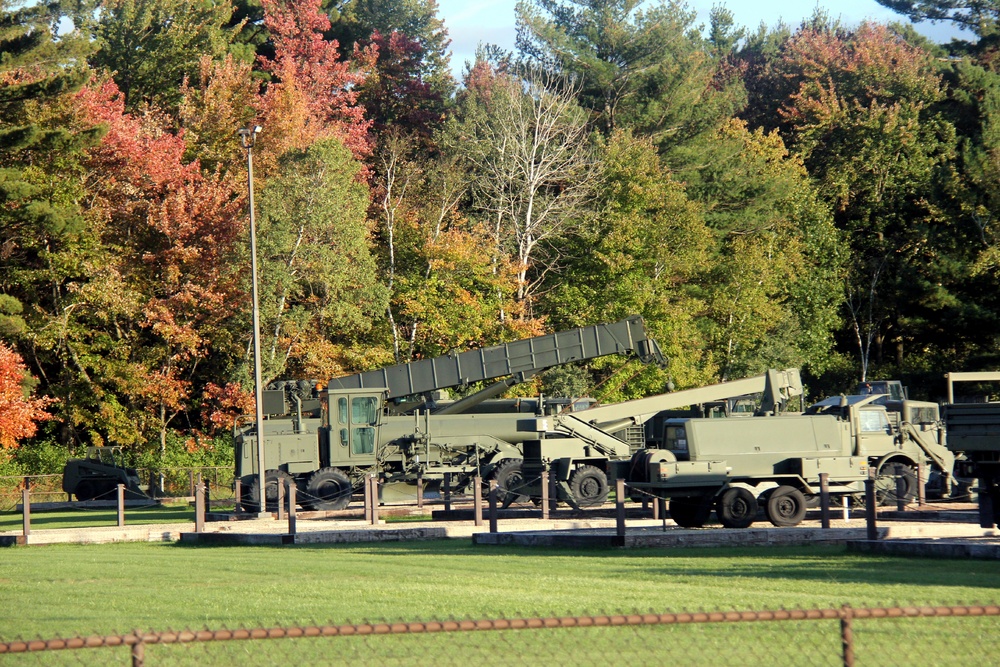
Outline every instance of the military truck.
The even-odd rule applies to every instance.
[[[755,415],[771,414],[782,411],[792,398],[802,394],[802,386],[797,368],[782,371],[770,370],[762,375],[698,388],[676,391],[614,404],[594,407],[579,412],[565,413],[537,420],[536,430],[544,437],[524,442],[523,475],[525,482],[521,492],[537,498],[541,493],[541,473],[546,470],[556,486],[556,498],[578,508],[602,504],[607,497],[610,479],[622,476],[621,466],[628,463],[634,453],[648,450],[634,447],[619,436],[630,427],[640,427],[661,417],[665,411],[672,411],[682,407],[726,403],[730,398],[756,394],[764,394]],[[735,425],[742,424],[753,418],[705,419],[709,422],[730,422]],[[651,439],[648,444],[655,448],[662,439]]]
[[[412,485],[419,476],[429,484],[440,484],[449,473],[453,492],[469,490],[475,476],[496,479],[501,488],[513,488],[520,475],[522,441],[540,436],[533,428],[535,419],[554,410],[565,412],[590,405],[590,401],[562,401],[510,402],[506,407],[482,405],[516,384],[554,366],[614,354],[633,354],[646,363],[665,361],[656,343],[647,336],[642,319],[635,315],[613,324],[597,325],[399,365],[331,380],[323,389],[300,380],[264,393],[263,438],[266,505],[276,507],[278,486],[295,481],[303,507],[321,510],[344,509],[367,474],[376,474],[383,480],[382,491],[399,484]],[[236,477],[244,508],[254,510],[260,506],[256,427],[251,423],[236,426]],[[495,382],[459,401],[443,401],[442,390],[490,380]]]
[[[743,420],[682,419],[667,421],[663,448],[639,453],[618,469],[629,485],[670,501],[670,514],[677,524],[688,527],[703,526],[713,509],[725,527],[742,528],[753,524],[760,508],[774,526],[794,526],[803,520],[808,503],[819,495],[820,473],[827,473],[831,496],[858,496],[863,493],[863,482],[874,472],[879,499],[894,498],[897,477],[903,480],[907,499],[916,493],[916,464],[922,461],[950,476],[955,458],[941,443],[936,404],[904,401],[897,420],[894,412],[878,402],[882,394],[831,398],[811,406],[804,414],[788,414]]]
[[[954,372],[946,375],[947,387],[947,402],[944,407],[944,421],[947,432],[947,447],[959,456],[956,466],[956,476],[978,479],[979,517],[981,527],[992,528],[998,524],[997,516],[1000,511],[1000,402],[991,401],[989,395],[983,394],[974,397],[966,396],[956,400],[955,384],[959,382],[972,383],[1000,383],[1000,372]]]
[[[70,459],[64,467],[62,485],[64,493],[75,496],[78,501],[86,501],[96,499],[113,500],[118,483],[126,486],[126,498],[147,498],[141,487],[137,471],[125,464],[122,449],[116,446],[88,447],[86,459]]]

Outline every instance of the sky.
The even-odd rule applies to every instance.
[[[452,41],[452,67],[456,74],[460,74],[465,62],[473,59],[477,43],[492,43],[512,51],[515,40],[515,0],[438,0],[439,15],[444,21]],[[794,28],[804,19],[812,15],[817,6],[825,10],[833,17],[850,26],[870,19],[878,22],[901,21],[906,19],[880,5],[874,0],[788,0],[781,2],[766,0],[730,0],[721,2],[732,12],[738,25],[755,28],[762,22],[771,27],[781,20]],[[916,25],[917,31],[937,41],[946,42],[959,34],[949,25],[924,22]],[[698,12],[699,20],[707,25],[710,10],[714,4],[719,4],[721,0],[688,0],[688,7]]]

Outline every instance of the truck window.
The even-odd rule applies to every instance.
[[[352,454],[370,454],[374,452],[375,431],[374,426],[377,420],[378,401],[373,397],[354,397],[352,401],[351,421],[352,427],[351,440],[352,444],[351,448]]]
[[[688,444],[686,436],[686,429],[682,426],[668,426],[666,427],[665,436],[666,448],[675,452],[682,452],[686,453],[688,450]]]
[[[340,397],[338,400],[338,423],[344,425],[348,424],[348,402],[346,397]]]
[[[861,410],[859,415],[860,421],[861,431],[865,433],[875,433],[879,432],[886,433],[890,433],[890,429],[886,413],[880,410]]]

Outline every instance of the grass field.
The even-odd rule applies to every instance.
[[[911,604],[1000,604],[1000,563],[881,557],[849,554],[839,547],[763,549],[609,550],[566,551],[475,546],[464,540],[358,546],[236,547],[216,548],[162,544],[60,545],[0,550],[0,589],[4,606],[17,612],[0,615],[0,639],[118,633],[133,630],[236,627],[377,621],[596,614],[607,612],[801,608]],[[978,619],[991,633],[999,626],[996,619]]]

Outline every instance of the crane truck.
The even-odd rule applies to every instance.
[[[322,389],[306,381],[288,382],[264,393],[262,404],[267,418],[263,422],[264,496],[266,506],[277,506],[278,486],[294,482],[305,507],[320,510],[345,509],[366,474],[376,474],[384,480],[383,490],[397,484],[412,484],[420,477],[430,484],[439,483],[450,473],[453,492],[468,490],[476,476],[496,479],[501,488],[513,488],[520,476],[521,442],[540,435],[531,429],[535,419],[549,410],[571,410],[589,405],[589,401],[525,401],[501,406],[484,404],[513,386],[551,367],[612,354],[633,354],[646,363],[666,363],[655,341],[648,337],[641,317],[633,316],[616,323],[590,326],[504,344],[407,363],[330,380]],[[257,434],[255,424],[236,424],[235,433],[236,483],[241,485],[242,506],[250,511],[261,506],[257,459]],[[458,401],[443,401],[442,390],[492,380],[492,384]]]
[[[819,473],[828,473],[831,495],[861,496],[864,480],[874,473],[880,499],[894,493],[897,478],[903,479],[905,497],[912,498],[916,491],[916,465],[925,463],[947,481],[954,467],[954,455],[944,446],[937,404],[905,400],[888,402],[882,394],[829,398],[810,407],[803,413],[785,413],[788,398],[802,392],[797,371],[791,369],[744,380],[746,393],[764,390],[764,401],[753,417],[724,419],[678,418],[664,420],[664,436],[643,450],[631,452],[608,432],[625,423],[646,420],[651,412],[666,409],[679,399],[717,400],[737,383],[730,383],[585,410],[540,421],[548,438],[525,442],[522,472],[525,478],[536,479],[544,469],[558,481],[559,498],[579,505],[581,498],[606,496],[610,479],[625,479],[630,495],[645,494],[670,500],[670,514],[677,524],[688,527],[703,526],[714,509],[723,526],[735,528],[751,526],[761,508],[774,526],[792,526],[802,521],[808,503],[819,494]]]

